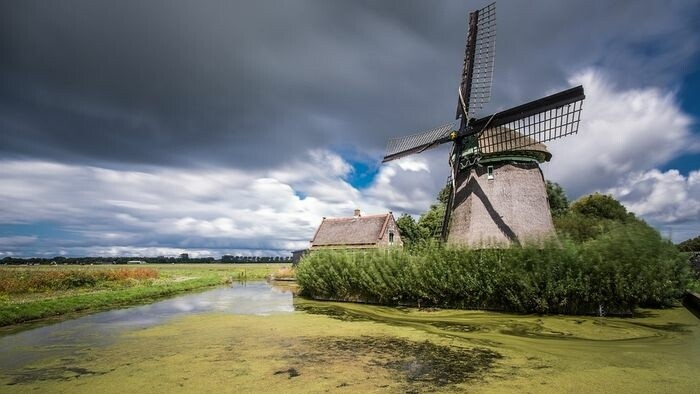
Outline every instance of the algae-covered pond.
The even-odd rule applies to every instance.
[[[366,391],[573,392],[695,392],[700,385],[700,321],[684,308],[641,311],[636,318],[612,318],[518,315],[473,311],[399,309],[358,304],[317,302],[294,298],[290,290],[261,283],[240,284],[178,297],[143,306],[94,314],[64,322],[0,334],[0,392],[154,392],[283,392]]]

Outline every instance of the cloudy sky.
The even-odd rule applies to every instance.
[[[464,46],[468,11],[485,6],[487,1],[370,1],[346,0],[192,1],[0,0],[0,256],[109,255],[171,255],[186,251],[195,256],[230,254],[281,255],[306,246],[322,216],[346,216],[357,206],[367,213],[386,212],[418,214],[428,208],[449,173],[446,147],[380,166],[386,140],[445,123],[453,118]],[[498,34],[492,101],[482,114],[516,105],[582,83],[587,93],[579,134],[549,144],[554,159],[543,167],[546,177],[562,184],[571,200],[595,191],[611,194],[676,242],[700,234],[700,5],[700,1],[497,1]]]

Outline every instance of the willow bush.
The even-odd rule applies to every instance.
[[[357,301],[393,305],[412,305],[451,308],[486,309],[519,312],[579,314],[598,313],[601,308],[608,313],[628,313],[636,307],[658,307],[669,306],[682,295],[690,277],[686,260],[671,243],[662,239],[656,231],[642,223],[613,225],[600,237],[583,243],[561,240],[538,246],[519,246],[502,249],[473,249],[444,247],[433,242],[411,250],[322,250],[311,253],[300,263],[296,275],[303,296],[319,299]]]

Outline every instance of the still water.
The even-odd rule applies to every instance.
[[[684,308],[639,311],[636,318],[610,318],[520,315],[473,311],[403,309],[347,303],[314,302],[293,297],[291,290],[262,282],[235,285],[176,297],[148,305],[100,313],[0,336],[0,392],[106,392],[156,391],[235,392],[413,391],[544,392],[695,392],[700,385],[700,321]]]
[[[188,294],[147,305],[98,313],[54,324],[0,337],[0,370],[4,373],[20,370],[30,363],[44,358],[59,357],[77,353],[84,349],[105,346],[115,341],[126,332],[140,330],[161,324],[169,319],[180,316],[213,312],[232,314],[268,315],[272,313],[289,313],[294,311],[291,290],[273,287],[263,282],[219,288],[199,293]]]

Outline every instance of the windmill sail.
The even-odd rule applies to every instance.
[[[442,222],[440,230],[440,238],[442,241],[446,241],[449,228],[449,223],[451,215],[455,193],[454,179],[453,174],[448,177],[446,186],[449,188],[448,200],[445,205],[445,210],[443,214]]]
[[[455,127],[455,121],[421,133],[403,137],[390,139],[388,142],[384,158],[382,162],[387,162],[393,160],[415,153],[419,153],[437,146],[444,142],[448,141],[448,137]]]
[[[582,85],[574,88],[481,119],[474,121],[471,127],[482,135],[478,140],[480,153],[485,154],[517,150],[534,145],[577,133],[584,96]]]
[[[469,14],[469,28],[460,85],[456,118],[460,119],[465,115],[467,120],[490,101],[492,78],[495,55],[495,39],[496,33],[495,2],[479,10]]]

